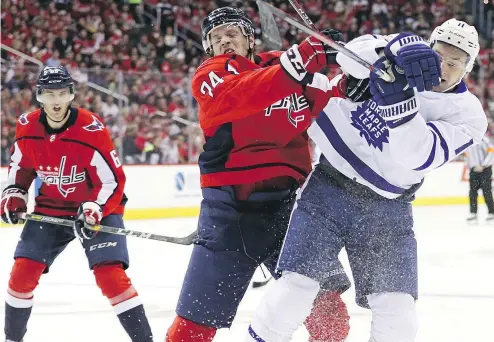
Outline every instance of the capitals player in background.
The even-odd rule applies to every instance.
[[[204,150],[199,159],[203,198],[198,225],[198,241],[194,246],[176,310],[177,316],[167,334],[167,342],[201,342],[212,341],[217,329],[230,327],[242,298],[257,267],[263,262],[273,273],[287,227],[296,191],[305,180],[311,169],[311,161],[306,130],[310,125],[313,114],[318,114],[331,96],[337,93],[326,86],[327,77],[316,72],[328,65],[335,57],[335,53],[315,39],[309,39],[291,48],[289,53],[273,52],[254,55],[254,27],[250,19],[239,9],[224,7],[211,12],[204,20],[202,30],[204,48],[211,57],[199,67],[192,81],[192,92],[199,105],[199,120],[206,139]],[[322,335],[334,341],[342,341],[348,333],[348,314],[339,294],[350,285],[337,259],[332,268],[333,276],[326,279],[326,290],[318,298],[315,313],[309,317],[308,327],[311,335],[319,340]]]
[[[346,47],[373,64],[393,75],[394,81],[389,84],[374,74],[370,74],[370,96],[366,101],[356,103],[340,98],[332,98],[309,130],[309,135],[322,150],[322,157],[302,188],[295,206],[279,261],[283,275],[270,289],[260,304],[249,328],[247,340],[271,342],[290,341],[293,333],[306,317],[319,290],[319,282],[342,248],[346,248],[355,283],[357,304],[372,310],[371,342],[413,342],[417,333],[416,300],[418,295],[417,274],[417,248],[413,230],[412,201],[426,174],[453,159],[471,146],[480,142],[487,128],[486,117],[480,102],[466,87],[463,78],[472,68],[479,51],[478,35],[474,27],[452,18],[435,29],[428,43],[416,36],[407,33],[389,37],[366,35],[349,42]],[[369,71],[345,56],[338,54],[337,59],[343,71],[361,79],[369,77]]]
[[[37,81],[36,94],[42,108],[19,117],[16,129],[16,139],[12,148],[7,187],[3,190],[0,210],[2,221],[13,224],[22,223],[18,215],[27,211],[28,190],[37,175],[43,182],[35,201],[34,212],[43,215],[75,219],[74,228],[30,221],[25,224],[14,255],[15,260],[9,280],[5,311],[5,333],[7,342],[20,342],[24,337],[33,304],[33,293],[42,274],[47,273],[52,263],[71,241],[78,237],[81,241],[98,286],[111,303],[121,323],[133,342],[152,342],[152,333],[142,304],[125,271],[129,264],[129,259],[125,236],[91,232],[84,227],[84,222],[91,225],[100,224],[124,228],[122,217],[126,200],[124,193],[125,175],[109,134],[97,115],[81,108],[70,107],[75,92],[72,78],[64,67],[44,67]]]

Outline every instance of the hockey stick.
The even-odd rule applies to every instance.
[[[311,20],[302,8],[302,6],[295,0],[289,0],[289,2],[293,8],[294,8],[297,13],[302,19],[307,26],[311,28],[315,31],[319,32],[312,21]]]
[[[379,68],[375,68],[372,64],[366,61],[352,51],[339,44],[328,37],[321,34],[308,27],[294,19],[289,15],[284,12],[261,0],[256,0],[260,11],[269,11],[273,15],[278,17],[302,31],[316,38],[331,47],[337,51],[342,53],[368,69],[372,72],[374,72],[386,81],[391,83],[393,80],[391,76]],[[265,16],[270,15],[265,13]],[[302,11],[305,16],[307,15]]]
[[[262,273],[265,279],[261,281],[255,281],[255,279],[252,283],[252,288],[258,288],[264,286],[273,278],[269,271],[266,269],[265,271],[266,266],[263,264],[262,263],[259,267],[259,269]]]
[[[195,231],[189,235],[184,237],[173,237],[143,232],[101,225],[85,225],[86,229],[99,232],[97,231],[113,234],[122,235],[153,240],[168,242],[183,245],[189,245],[195,242],[197,237],[197,231]],[[34,214],[23,214],[19,216],[26,220],[48,223],[72,227],[74,222],[73,220],[59,218]]]
[[[269,281],[273,279],[273,277],[272,276],[268,276],[264,281],[253,281],[252,286],[252,288],[258,288],[266,285]]]

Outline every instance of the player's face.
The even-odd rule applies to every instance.
[[[253,47],[253,37],[246,37],[239,26],[226,25],[217,28],[212,31],[210,35],[210,41],[212,45],[213,52],[215,56],[223,54],[237,54],[242,56],[247,57],[249,48],[249,45]]]
[[[40,97],[43,104],[44,111],[48,114],[49,118],[56,121],[63,119],[67,111],[73,96],[72,95],[69,88],[64,88],[62,89],[43,89]]]
[[[439,56],[441,60],[441,84],[433,88],[434,91],[439,92],[445,91],[458,81],[464,75],[466,66],[468,62],[469,58],[467,53],[449,44],[438,42],[433,48]]]

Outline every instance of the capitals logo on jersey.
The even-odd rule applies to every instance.
[[[389,132],[385,122],[380,115],[377,103],[370,99],[359,105],[355,110],[351,111],[350,116],[352,120],[351,125],[360,131],[360,136],[364,138],[368,144],[382,151],[384,143],[389,143]]]
[[[274,103],[265,109],[265,116],[270,116],[273,110],[280,109],[288,109],[288,119],[291,124],[295,127],[297,127],[299,122],[304,121],[305,115],[294,115],[299,112],[300,112],[309,107],[308,101],[303,95],[297,96],[297,94],[293,94]]]
[[[83,171],[77,174],[77,166],[73,165],[71,168],[70,174],[66,175],[64,174],[66,163],[66,156],[62,156],[59,167],[43,166],[39,166],[38,175],[43,182],[49,186],[55,185],[60,193],[65,199],[71,193],[75,191],[76,187],[74,186],[70,187],[70,185],[81,183],[85,181],[85,172]]]
[[[25,113],[21,115],[20,116],[18,120],[18,122],[22,125],[27,125],[29,123],[28,116],[29,113]]]
[[[102,131],[105,128],[103,124],[94,116],[92,116],[93,120],[93,122],[92,123],[88,125],[82,128],[90,132]]]

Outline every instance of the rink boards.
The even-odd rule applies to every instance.
[[[124,166],[127,177],[125,192],[129,200],[126,206],[125,219],[152,219],[182,217],[194,217],[198,215],[201,198],[199,175],[199,167],[195,164],[189,165],[154,165]],[[454,162],[430,173],[418,193],[414,205],[455,205],[468,203],[468,174],[463,163]],[[7,168],[1,167],[0,180],[2,184],[2,190],[7,177]],[[34,198],[34,186],[30,189],[31,197]],[[483,201],[482,195],[479,201]]]

